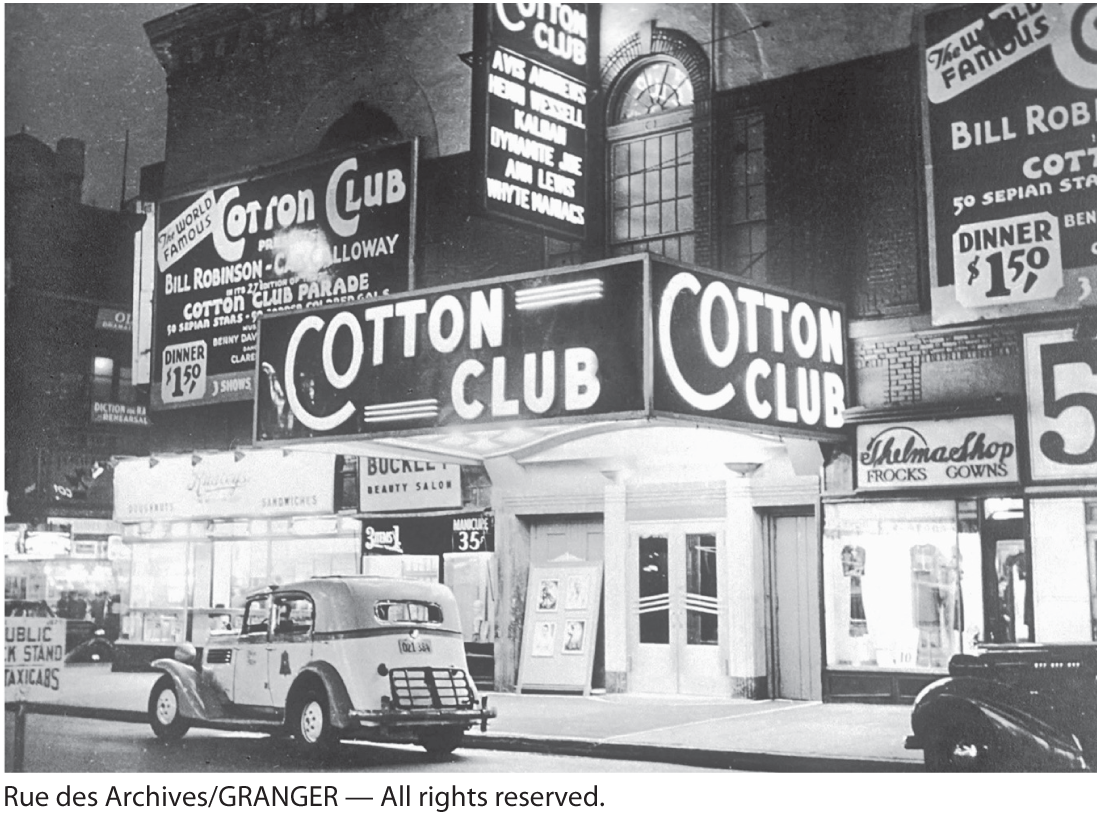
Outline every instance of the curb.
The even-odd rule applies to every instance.
[[[764,772],[828,773],[878,773],[923,772],[923,764],[918,761],[742,751],[641,744],[626,744],[542,737],[467,734],[463,743],[466,748],[622,760],[669,763],[704,768]]]

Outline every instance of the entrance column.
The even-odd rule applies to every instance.
[[[629,577],[627,563],[628,533],[626,522],[626,489],[618,474],[614,473],[615,481],[604,488],[604,559],[605,685],[607,692],[623,692],[627,691],[628,661],[628,595],[626,581]]]
[[[749,477],[727,478],[726,485],[727,526],[726,531],[726,612],[727,618],[730,691],[735,698],[762,698],[766,693],[765,672],[763,668],[763,634],[762,617],[757,614],[757,588],[761,583],[758,552],[760,548],[758,523],[753,509]]]

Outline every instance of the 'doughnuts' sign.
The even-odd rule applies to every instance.
[[[255,319],[262,313],[359,300],[409,289],[416,177],[416,143],[410,142],[333,158],[166,201],[161,207],[156,249],[157,265],[154,329],[155,377],[150,406],[162,408],[251,399],[256,347]]]

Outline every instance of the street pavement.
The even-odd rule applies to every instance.
[[[624,694],[579,696],[488,693],[490,704],[498,713],[485,734],[473,730],[466,737],[467,748],[672,763],[686,766],[767,771],[830,772],[900,772],[922,770],[921,753],[904,749],[903,742],[909,731],[909,707],[897,705],[831,704],[778,700],[759,701]],[[97,709],[134,721],[141,721],[156,674],[112,672],[107,665],[66,666],[58,704]]]

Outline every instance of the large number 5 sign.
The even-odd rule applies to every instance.
[[[1069,330],[1029,334],[1024,337],[1024,344],[1032,473],[1034,479],[1057,479],[1095,476],[1097,457],[1097,389],[1096,344],[1094,339],[1077,341]]]

